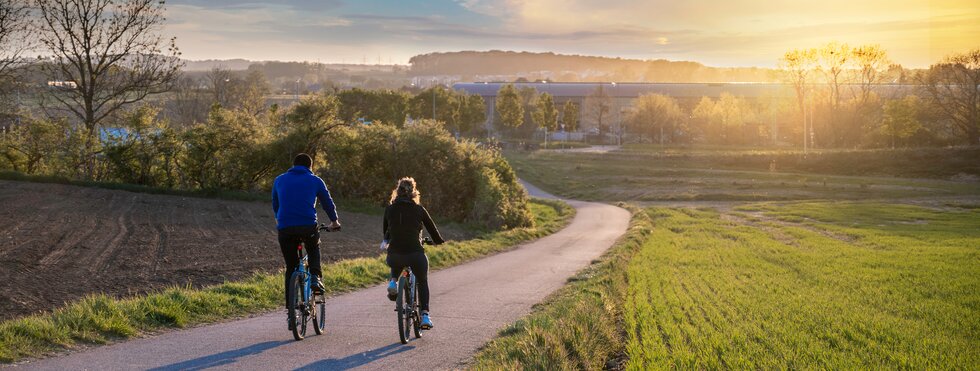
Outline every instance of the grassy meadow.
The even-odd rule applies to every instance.
[[[980,149],[939,150],[925,150],[925,155],[910,150],[832,151],[812,153],[804,161],[797,151],[771,150],[695,148],[663,150],[649,146],[628,146],[623,149],[604,154],[539,151],[527,153],[514,152],[507,154],[508,159],[522,178],[544,189],[568,198],[606,202],[715,201],[755,201],[778,200],[841,199],[857,200],[876,199],[955,197],[980,194],[980,181],[953,181],[959,179],[972,179],[980,175]]]

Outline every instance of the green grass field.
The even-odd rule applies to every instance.
[[[283,299],[281,273],[257,273],[249,279],[198,289],[187,287],[175,287],[145,296],[119,299],[101,295],[94,295],[49,313],[0,322],[0,362],[7,363],[30,357],[39,357],[56,352],[73,349],[83,344],[101,344],[170,328],[179,328],[267,311],[280,307]],[[529,203],[536,220],[533,227],[488,233],[478,238],[464,241],[451,241],[444,245],[426,248],[431,269],[444,268],[512,248],[518,243],[550,234],[559,230],[570,222],[575,213],[574,209],[562,202],[536,199]],[[382,256],[344,260],[323,266],[323,281],[329,295],[381,283],[390,272]]]
[[[569,198],[607,202],[714,201],[744,201],[842,199],[847,200],[954,197],[980,194],[980,182],[956,181],[937,178],[906,178],[883,174],[876,176],[857,176],[852,169],[887,156],[885,152],[870,152],[847,161],[835,157],[827,159],[813,159],[801,162],[790,152],[779,154],[787,159],[770,171],[768,166],[770,155],[751,150],[714,152],[701,150],[692,154],[685,152],[665,155],[652,151],[626,148],[622,151],[600,154],[541,151],[526,153],[508,153],[507,157],[522,178],[546,190]],[[975,158],[964,162],[959,160],[977,151],[969,150],[949,151],[949,163],[936,163],[934,168],[943,168],[945,172],[970,177],[980,164]],[[904,166],[908,169],[929,167],[929,163]],[[841,152],[833,152],[827,156],[838,156]],[[791,166],[788,159],[795,161]]]
[[[976,180],[978,148],[859,151],[818,151],[805,158],[792,151],[748,148],[670,148],[636,145],[606,154],[538,152],[506,154],[522,178],[550,192],[572,198],[609,202],[625,201],[651,205],[672,205],[647,209],[650,231],[631,249],[627,239],[596,264],[526,318],[508,328],[477,357],[474,368],[588,369],[623,368],[636,370],[669,369],[974,369],[980,364],[980,185]],[[616,325],[622,336],[583,336],[594,331],[597,320]],[[765,168],[772,158],[778,161],[774,169]],[[593,354],[581,350],[583,344],[590,344]],[[578,312],[594,313],[583,320]]]
[[[980,211],[973,208],[930,209],[905,205],[826,202],[748,205],[726,215],[709,209],[650,209],[656,227],[641,250],[633,258],[628,266],[629,292],[624,310],[629,369],[797,369],[804,368],[829,369],[972,369],[980,363]]]

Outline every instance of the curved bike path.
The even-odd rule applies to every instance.
[[[305,340],[296,342],[287,330],[284,310],[250,318],[167,333],[19,365],[26,369],[79,370],[153,369],[158,370],[218,369],[447,369],[460,367],[505,326],[530,313],[531,307],[562,286],[569,277],[606,251],[627,229],[630,215],[625,209],[605,204],[564,200],[577,209],[577,214],[568,227],[552,235],[523,244],[517,249],[430,273],[431,306],[435,328],[404,345],[399,342],[393,302],[386,299],[384,284],[329,298],[326,332],[320,336],[310,334]],[[528,184],[524,184],[532,196],[555,198]]]

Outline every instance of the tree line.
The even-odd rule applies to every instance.
[[[658,143],[700,143],[730,145],[797,145],[806,148],[870,148],[905,146],[980,145],[980,49],[950,55],[924,70],[912,72],[896,67],[889,59],[885,50],[875,44],[853,47],[833,41],[819,48],[790,50],[780,59],[782,80],[793,90],[792,99],[775,93],[757,97],[744,97],[723,93],[717,98],[703,97],[698,100],[680,99],[660,94],[647,94],[632,100],[624,117],[613,123],[612,110],[617,109],[601,84],[583,100],[582,115],[602,136],[611,131],[634,134],[630,139]],[[544,128],[549,122],[522,119],[520,112],[532,109],[523,97],[534,96],[533,88],[516,89],[508,84],[499,90],[496,107],[502,127],[517,127],[531,123]],[[889,85],[901,81],[902,85]]]
[[[509,165],[496,149],[454,137],[467,133],[484,120],[482,98],[439,87],[421,91],[352,89],[311,95],[285,106],[268,103],[269,83],[260,69],[237,72],[215,68],[201,76],[183,75],[176,40],[159,34],[164,12],[163,2],[156,0],[14,0],[0,3],[0,79],[29,104],[3,105],[7,119],[0,133],[0,170],[96,181],[117,182],[172,189],[222,191],[264,191],[270,189],[274,176],[289,166],[291,157],[300,151],[314,155],[316,166],[339,195],[383,202],[395,179],[412,174],[432,196],[427,198],[427,207],[453,220],[497,228],[525,227],[533,222],[527,204],[527,196]],[[42,51],[47,56],[37,60],[23,58],[28,50]]]

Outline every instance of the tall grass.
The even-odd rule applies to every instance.
[[[597,262],[570,279],[570,283],[551,296],[543,303],[537,306],[533,313],[502,330],[499,336],[476,355],[472,368],[481,370],[522,369],[551,370],[595,370],[617,365],[617,356],[623,352],[622,315],[621,309],[627,288],[626,268],[631,257],[642,245],[652,228],[652,223],[645,213],[632,208],[633,216],[627,234]]]
[[[145,296],[119,299],[103,295],[93,295],[49,313],[0,322],[0,361],[8,363],[28,357],[38,357],[72,348],[79,344],[100,344],[141,335],[151,331],[170,328],[179,328],[271,310],[283,306],[282,273],[258,273],[247,279],[199,289],[188,287],[174,287]],[[476,239],[451,242],[426,249],[432,269],[440,269],[511,248],[518,243],[553,233],[566,225],[574,215],[574,209],[561,202],[546,200],[532,200],[531,207],[535,220],[535,226],[491,233]],[[382,256],[345,260],[323,266],[323,281],[330,295],[380,283],[389,272]]]

